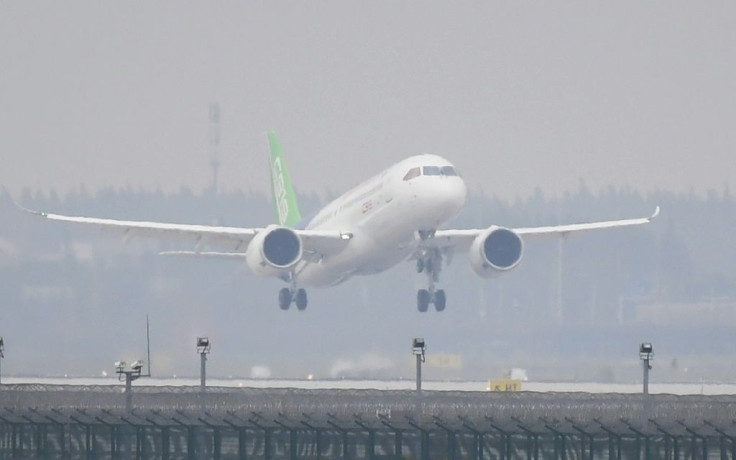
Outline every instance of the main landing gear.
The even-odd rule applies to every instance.
[[[417,259],[417,273],[426,273],[428,280],[428,289],[420,289],[417,293],[417,307],[419,312],[427,312],[430,304],[434,305],[436,311],[440,312],[444,310],[446,306],[446,298],[445,291],[441,289],[435,289],[434,283],[439,281],[439,276],[442,266],[442,255],[438,249],[428,249],[421,257]]]
[[[298,310],[303,311],[306,309],[308,301],[307,294],[305,289],[287,288],[282,288],[279,292],[279,306],[281,310],[288,310],[290,307],[292,302],[295,303]]]
[[[419,311],[423,313],[428,311],[430,303],[434,304],[436,311],[440,312],[444,310],[446,305],[446,296],[444,290],[441,289],[437,290],[420,289],[417,293],[417,307]]]

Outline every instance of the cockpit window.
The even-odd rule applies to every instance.
[[[445,166],[441,167],[441,175],[448,176],[457,176],[457,174],[455,170],[452,166]]]
[[[410,169],[406,174],[403,179],[404,181],[408,181],[416,177],[420,176],[421,172],[419,167],[415,167],[415,168]]]
[[[420,168],[417,167],[410,169],[406,174],[403,179],[404,181],[408,181],[412,179],[421,175],[428,176],[459,176],[453,166],[424,166]]]

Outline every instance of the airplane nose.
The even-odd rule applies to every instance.
[[[451,190],[448,194],[458,213],[464,205],[466,201],[467,197],[467,187],[463,179],[459,177],[457,177],[450,186]]]
[[[457,215],[465,204],[467,193],[467,188],[463,180],[458,177],[449,177],[445,178],[439,178],[425,184],[420,193],[415,196],[416,205],[428,212],[421,217],[429,220],[421,224],[428,228],[436,228],[443,223],[451,219]]]

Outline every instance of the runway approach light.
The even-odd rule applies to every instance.
[[[425,359],[425,343],[423,338],[414,338],[412,344],[412,352],[416,357],[416,387],[417,393],[421,393],[421,378],[422,380],[421,371],[421,366]]]
[[[210,351],[210,342],[208,337],[197,337],[196,343],[197,349],[197,353],[201,354],[204,353],[209,353]]]
[[[652,361],[654,356],[652,344],[648,342],[640,343],[639,355],[642,362],[643,368],[643,394],[648,396],[649,392],[649,372],[652,368]]]
[[[424,351],[425,353],[425,343],[423,338],[414,338],[413,341],[412,350],[414,355],[422,356],[421,357],[423,363],[425,360]]]
[[[639,352],[640,358],[645,364],[649,369],[652,369],[651,361],[653,360],[654,355],[653,351],[653,347],[651,343],[645,342],[646,343],[641,343]]]
[[[143,360],[136,360],[128,366],[126,361],[116,361],[114,365],[120,381],[127,380],[129,376],[131,380],[135,380],[141,376],[141,372],[143,367]]]
[[[3,357],[4,359],[4,341],[3,337],[0,337],[0,361]],[[1,382],[1,367],[0,369],[0,384]]]
[[[132,381],[133,381],[141,377],[141,373],[143,365],[143,360],[135,360],[128,369],[126,361],[116,361],[114,365],[120,381],[125,381],[126,411],[130,412],[132,409]]]
[[[196,342],[197,351],[200,355],[201,359],[200,368],[200,390],[203,394],[206,390],[206,356],[210,351],[210,341],[208,337],[197,337]]]

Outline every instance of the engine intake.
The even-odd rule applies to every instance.
[[[492,227],[487,230],[476,237],[471,246],[469,254],[472,268],[479,276],[488,278],[499,275],[516,267],[521,261],[523,254],[523,242],[519,235],[509,229],[498,227]]]
[[[294,264],[301,257],[301,242],[298,236],[292,230],[285,228],[278,228],[267,233],[264,239],[262,250],[263,257],[274,267],[281,268],[288,267]]]
[[[257,234],[250,243],[246,255],[246,262],[256,275],[271,276],[290,270],[302,257],[302,243],[300,237],[290,228],[276,226],[270,226]]]

